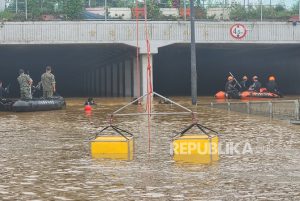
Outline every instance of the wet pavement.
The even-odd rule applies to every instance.
[[[170,144],[175,132],[179,131],[191,123],[191,117],[177,115],[152,117],[149,154],[149,138],[147,117],[143,116],[122,117],[116,118],[114,122],[120,127],[132,132],[135,136],[135,148],[134,159],[130,161],[99,159],[92,159],[90,155],[89,139],[95,135],[96,131],[107,125],[107,115],[127,103],[129,99],[114,98],[108,99],[96,99],[97,104],[91,114],[85,114],[83,105],[84,99],[67,99],[67,110],[30,113],[0,113],[0,200],[300,200],[300,126],[290,125],[287,121],[271,120],[267,118],[242,114],[198,106],[199,120],[202,124],[221,132],[220,160],[210,165],[179,163],[173,161],[170,155]],[[154,111],[180,111],[175,106],[154,104]],[[173,98],[189,108],[190,100],[186,98]],[[137,110],[135,105],[125,112],[133,112]],[[233,144],[236,149],[239,153],[231,149]],[[248,149],[244,152],[246,144]],[[252,153],[248,150],[250,145]],[[207,97],[205,101],[210,102]]]

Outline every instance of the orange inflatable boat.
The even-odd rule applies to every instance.
[[[247,91],[243,91],[245,92],[241,92],[239,96],[240,99],[247,98],[281,98],[281,96],[277,94],[265,91],[263,92]],[[217,99],[226,99],[228,97],[226,93],[223,91],[221,91],[217,93],[216,92],[215,97]]]

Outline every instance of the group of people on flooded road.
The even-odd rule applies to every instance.
[[[256,75],[252,77],[252,81],[251,85],[250,83],[247,76],[243,76],[242,81],[238,82],[234,77],[235,76],[232,75],[228,76],[227,81],[225,85],[225,91],[227,94],[229,98],[234,98],[238,97],[240,92],[247,91],[258,92],[269,92],[281,95],[281,94],[278,89],[278,86],[276,82],[275,76],[269,76],[268,81],[266,84],[266,88],[262,88],[262,85],[259,79]]]
[[[41,90],[42,88],[43,94],[43,98],[51,98],[56,91],[56,85],[55,76],[51,73],[52,69],[50,65],[46,67],[46,72],[42,74],[41,79],[41,81],[36,85],[38,86],[33,86],[33,81],[29,74],[26,74],[24,70],[23,69],[19,69],[19,75],[17,79],[20,89],[20,98],[23,99],[32,99],[33,95],[33,89],[36,90],[36,89]],[[6,94],[8,93],[8,88],[10,87],[3,88],[1,80],[0,83],[0,98],[1,98]]]

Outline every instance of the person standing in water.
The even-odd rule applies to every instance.
[[[31,88],[33,81],[30,77],[29,75],[25,74],[24,70],[22,69],[20,69],[19,72],[19,77],[17,78],[20,88],[20,98],[23,99],[32,99]]]
[[[47,66],[46,68],[46,72],[41,76],[41,80],[43,91],[43,98],[51,98],[56,91],[56,87],[55,76],[51,73],[52,69],[50,66]]]

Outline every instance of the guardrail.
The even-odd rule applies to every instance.
[[[295,119],[300,120],[300,101],[298,100],[284,100],[280,101],[259,101],[237,102],[233,102],[215,103],[213,101],[210,105],[212,108],[225,109],[229,111],[232,111],[244,113],[257,115],[268,116],[272,118],[285,119]]]
[[[135,22],[127,21],[110,21],[106,22],[100,21],[81,21],[75,22],[58,21],[54,22],[4,22],[0,23],[0,44],[50,44],[73,43],[123,43],[132,44],[136,39],[136,26]],[[300,43],[300,25],[293,26],[292,23],[284,22],[238,22],[244,26],[246,33],[244,37],[239,39],[233,37],[230,31],[233,26],[237,22],[196,22],[196,43],[268,43],[272,44],[289,43]],[[190,23],[183,21],[150,21],[148,25],[150,40],[159,43],[168,42],[168,44],[173,43],[190,43]],[[144,27],[144,23],[140,23],[139,34],[140,41],[145,39]]]

